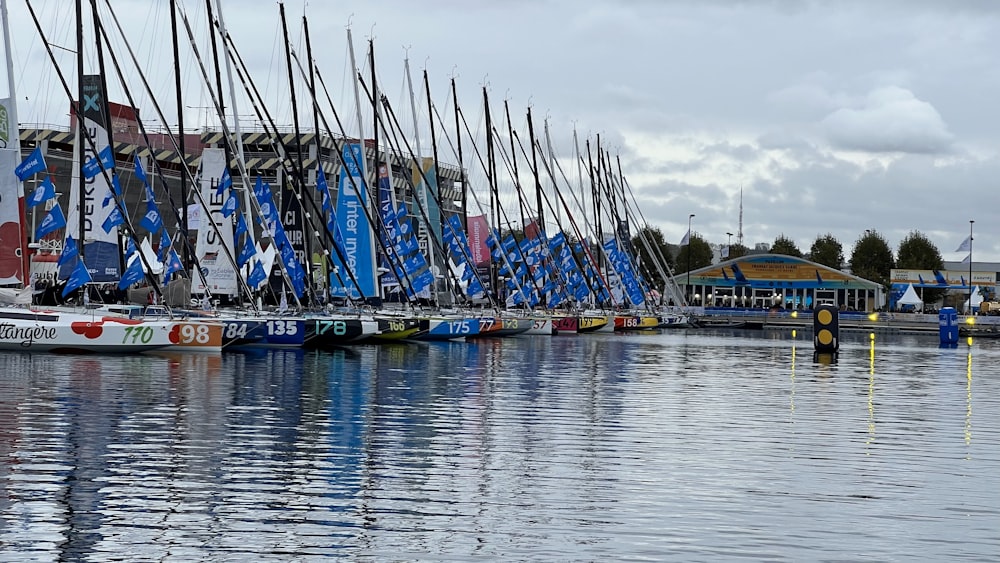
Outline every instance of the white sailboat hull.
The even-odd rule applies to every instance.
[[[65,312],[10,308],[0,308],[0,350],[51,352],[104,353],[135,353],[161,349],[179,344],[180,326],[176,322],[164,320],[140,320],[109,316],[100,316]]]

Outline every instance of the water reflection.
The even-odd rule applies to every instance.
[[[46,559],[306,559],[315,554],[379,560],[416,559],[812,559],[819,552],[838,559],[988,559],[1000,550],[1000,474],[1000,382],[988,372],[1000,359],[1000,346],[978,342],[967,350],[939,349],[933,340],[845,338],[836,363],[800,362],[804,340],[782,334],[668,332],[641,336],[603,335],[358,346],[327,351],[113,357],[0,354],[0,541],[8,557]]]

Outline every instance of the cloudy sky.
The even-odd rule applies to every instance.
[[[739,232],[740,193],[742,188],[744,244],[769,243],[783,233],[806,251],[818,235],[832,233],[849,250],[866,229],[878,230],[894,248],[911,229],[926,234],[950,260],[975,219],[974,259],[1000,261],[1000,211],[995,203],[1000,182],[1000,2],[905,0],[815,2],[807,0],[506,0],[390,0],[355,3],[315,1],[286,4],[293,42],[303,52],[301,20],[307,14],[315,59],[337,107],[347,117],[355,112],[346,34],[350,27],[358,59],[366,57],[368,39],[374,39],[378,81],[394,107],[411,117],[402,64],[407,57],[418,89],[426,68],[437,111],[451,113],[450,80],[455,77],[461,110],[473,122],[482,120],[482,88],[486,89],[497,121],[507,100],[515,129],[527,140],[526,111],[530,106],[538,128],[548,120],[554,148],[571,168],[574,132],[618,156],[646,220],[676,243],[683,236],[691,213],[694,231],[718,244]],[[277,4],[271,1],[223,1],[224,17],[236,44],[279,122],[292,123]],[[23,2],[10,5],[20,122],[66,124],[66,102]],[[110,0],[155,90],[172,94],[169,16],[161,1]],[[189,47],[182,56],[187,126],[210,125],[213,119]],[[53,44],[75,48],[69,0],[32,1]],[[204,1],[182,1],[202,49],[206,49]],[[56,48],[59,63],[74,81],[73,55]],[[150,119],[149,97],[141,93],[136,102]],[[170,123],[177,122],[170,97],[163,102]],[[110,85],[112,100],[124,101],[118,87]],[[252,121],[250,108],[240,108],[244,120]],[[416,113],[427,120],[426,103]]]

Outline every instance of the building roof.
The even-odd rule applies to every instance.
[[[753,254],[729,260],[690,272],[690,285],[734,287],[747,287],[765,289],[791,289],[795,288],[880,290],[880,284],[801,258],[778,254]]]

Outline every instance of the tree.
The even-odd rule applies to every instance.
[[[842,245],[831,233],[824,235],[818,235],[810,249],[809,260],[836,269],[841,269],[844,261],[844,257]]]
[[[662,231],[658,228],[644,227],[630,241],[635,252],[640,272],[653,287],[660,288],[665,286],[666,282],[660,272],[661,268],[672,271],[674,267],[674,261],[668,245],[665,241]],[[647,248],[647,241],[652,250],[652,256]],[[660,268],[655,265],[660,264]]]
[[[732,259],[739,258],[745,256],[749,253],[749,248],[742,244],[738,243],[730,245],[729,250],[729,255],[727,259]]]
[[[689,244],[682,247],[678,253],[676,259],[677,268],[679,272],[686,272],[695,270],[712,264],[713,256],[713,252],[710,244],[698,234],[691,233]]]
[[[771,247],[770,252],[772,254],[782,254],[799,258],[804,257],[802,253],[791,239],[782,234],[781,233],[775,240]]]
[[[892,251],[883,236],[874,230],[866,230],[864,234],[855,244],[851,254],[850,267],[853,275],[878,283],[887,288],[890,283],[890,275],[895,263]]]
[[[925,235],[915,230],[909,233],[899,244],[897,255],[896,267],[902,269],[925,270],[943,270],[943,259],[937,247]],[[935,303],[943,297],[946,291],[941,289],[929,288],[922,288],[921,297],[925,303]]]

